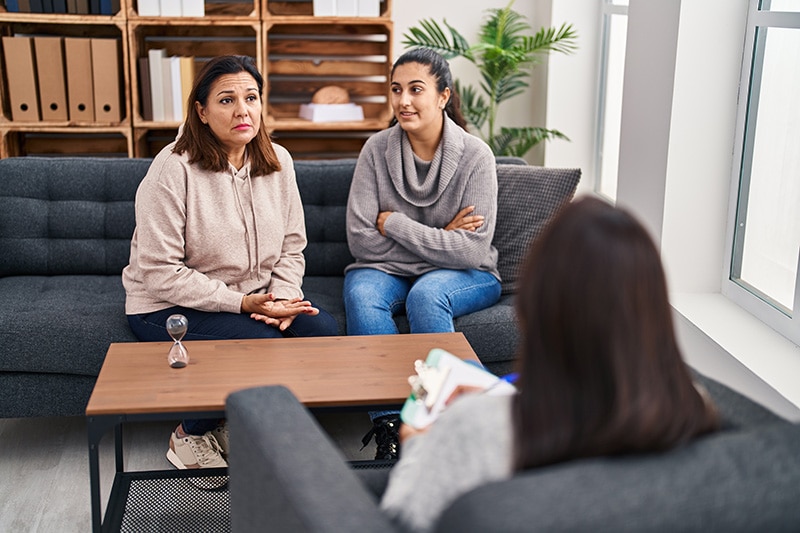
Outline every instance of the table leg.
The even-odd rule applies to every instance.
[[[92,416],[87,418],[87,425],[89,456],[90,484],[92,531],[96,533],[102,533],[102,511],[100,497],[99,448],[99,444],[102,438],[111,426],[121,429],[115,430],[117,454],[116,452],[117,469],[118,473],[123,468],[122,461],[121,427],[122,417],[112,416],[107,416],[98,417]]]

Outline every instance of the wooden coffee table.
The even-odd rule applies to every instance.
[[[124,472],[122,445],[122,424],[126,422],[197,418],[224,418],[226,397],[232,392],[251,387],[280,384],[290,389],[298,399],[311,409],[380,409],[400,407],[411,390],[406,378],[414,372],[414,360],[425,358],[432,348],[442,348],[464,359],[479,361],[462,333],[389,335],[208,341],[186,341],[190,362],[186,368],[174,369],[166,363],[170,342],[111,344],[86,409],[89,443],[91,496],[93,531],[103,531],[100,499],[98,443],[110,429],[114,429],[117,478]],[[113,488],[108,507],[110,512],[115,495]]]

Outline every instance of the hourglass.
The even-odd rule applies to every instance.
[[[187,351],[181,341],[188,329],[188,320],[184,315],[178,314],[173,314],[166,319],[166,328],[174,343],[170,349],[168,355],[168,362],[172,368],[183,368],[188,364],[189,356]]]

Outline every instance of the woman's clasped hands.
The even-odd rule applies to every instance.
[[[291,324],[296,316],[301,314],[314,315],[319,314],[319,309],[312,306],[310,302],[301,298],[285,299],[276,299],[273,293],[261,294],[257,293],[245,295],[242,300],[242,312],[249,313],[251,318],[269,325],[277,327],[281,331],[286,330]]]

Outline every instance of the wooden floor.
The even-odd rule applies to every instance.
[[[0,532],[26,533],[31,532],[87,532],[91,530],[88,456],[86,422],[83,417],[0,419]],[[127,470],[159,470],[172,468],[165,457],[169,436],[177,422],[150,422],[125,425],[125,457]],[[323,414],[320,420],[333,439],[339,443],[349,460],[370,459],[374,452],[374,444],[363,451],[359,451],[361,438],[371,425],[366,413]],[[110,434],[103,438],[100,448],[101,497],[104,505],[109,495],[114,473],[113,445]]]

